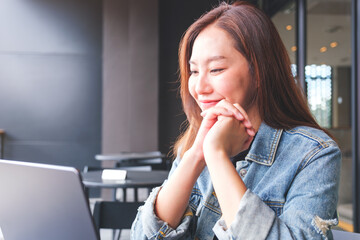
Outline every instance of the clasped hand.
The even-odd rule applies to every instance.
[[[238,104],[232,104],[226,100],[222,100],[215,106],[202,112],[201,115],[203,118],[201,125],[194,143],[193,147],[197,148],[197,150],[201,152],[203,156],[207,153],[214,151],[223,151],[230,157],[234,156],[242,151],[246,150],[249,146],[255,134],[255,131],[244,109]]]

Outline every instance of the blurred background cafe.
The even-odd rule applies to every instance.
[[[203,13],[218,4],[217,0],[0,0],[0,158],[60,165],[72,166],[82,171],[94,169],[109,168],[120,165],[117,157],[122,153],[147,153],[156,155],[139,157],[136,166],[150,165],[151,170],[168,170],[171,163],[171,147],[180,131],[181,123],[185,120],[178,92],[177,72],[178,68],[177,53],[180,38],[189,25]],[[293,75],[305,92],[312,112],[318,122],[335,136],[342,151],[342,163],[338,210],[340,222],[337,228],[346,231],[360,232],[360,74],[359,70],[360,58],[360,0],[252,0],[270,16],[282,37],[291,59]],[[126,195],[138,190],[130,187],[114,195],[107,190],[90,189],[90,198],[121,198],[126,201]],[[148,191],[141,191],[133,200],[146,198]],[[140,160],[154,160],[143,164]],[[131,167],[131,160],[124,165]]]

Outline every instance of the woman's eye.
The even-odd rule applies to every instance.
[[[213,69],[209,72],[214,73],[218,73],[223,71],[225,69],[220,68],[218,69]]]
[[[195,70],[192,71],[190,71],[190,75],[197,74],[199,72]]]

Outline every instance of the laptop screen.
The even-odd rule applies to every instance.
[[[4,240],[11,240],[35,239],[74,240],[84,239],[93,240],[100,239],[92,219],[87,199],[83,191],[83,187],[79,173],[75,168],[24,162],[4,160],[0,160],[0,227]]]

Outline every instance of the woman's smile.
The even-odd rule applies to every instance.
[[[220,100],[199,100],[198,102],[199,106],[201,109],[203,111],[215,106],[219,101],[220,103]]]

